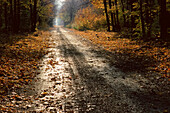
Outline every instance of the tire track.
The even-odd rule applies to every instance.
[[[132,109],[127,105],[127,103],[120,102],[122,94],[124,94],[125,93],[121,92],[122,89],[118,90],[120,91],[114,91],[118,89],[116,89],[111,86],[113,85],[107,84],[107,80],[102,76],[101,72],[95,69],[94,68],[94,67],[88,64],[88,62],[85,57],[84,53],[79,51],[75,44],[74,46],[67,37],[59,30],[57,31],[61,33],[60,36],[61,40],[64,45],[62,48],[64,48],[64,56],[68,58],[68,62],[70,63],[71,67],[70,69],[72,73],[73,78],[73,82],[74,84],[78,84],[76,87],[76,94],[75,98],[79,113],[80,112],[101,112],[101,111],[109,113],[115,112],[119,112],[121,107],[127,107],[121,110],[124,112],[128,109]],[[108,73],[106,72],[106,74],[110,74]],[[132,103],[128,101],[130,100],[127,101],[130,103]],[[118,105],[116,104],[121,103]],[[78,82],[78,83],[75,82],[79,81]]]
[[[75,94],[72,99],[75,103],[74,108],[78,111],[76,112],[101,113],[145,113],[160,112],[164,110],[168,106],[160,106],[159,101],[151,99],[152,95],[151,94],[147,94],[147,90],[141,86],[141,81],[143,85],[148,82],[145,78],[141,77],[141,74],[137,73],[125,73],[121,71],[113,66],[111,67],[109,61],[112,59],[107,59],[102,49],[96,47],[85,40],[80,39],[82,38],[69,33],[69,31],[66,31],[62,28],[57,28],[57,30],[60,34],[59,38],[60,38],[62,45],[58,48],[62,49],[63,55],[68,61],[70,66],[69,70],[72,76],[73,80],[73,84]],[[147,95],[145,97],[140,95]],[[158,97],[152,97],[155,99]],[[165,102],[160,102],[163,103]]]

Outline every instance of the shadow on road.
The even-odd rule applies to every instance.
[[[101,112],[113,113],[122,112],[131,112],[135,113],[152,112],[160,112],[164,110],[164,109],[168,109],[169,101],[168,103],[167,97],[163,98],[161,97],[168,96],[167,92],[161,96],[148,92],[148,89],[145,90],[134,86],[129,86],[129,84],[125,84],[128,78],[121,78],[125,75],[114,75],[117,73],[110,75],[101,75],[100,71],[96,69],[88,64],[85,57],[83,53],[78,50],[75,46],[71,44],[67,38],[62,35],[61,36],[63,40],[63,45],[59,47],[63,53],[66,58],[71,57],[78,71],[79,77],[80,79],[79,86],[77,86],[76,95],[75,99],[80,112],[96,112],[94,113]],[[100,48],[92,47],[90,51],[90,52],[95,53],[95,56],[111,60],[110,65],[118,67],[118,74],[122,69],[124,72],[124,74],[138,70],[141,71],[146,71],[145,67],[138,58],[129,61],[129,58],[126,62],[125,60],[121,58],[122,54],[113,54]],[[70,69],[70,73],[71,72],[74,79],[74,81],[75,85],[77,81],[72,69]],[[105,78],[102,76],[108,76],[113,79],[111,83]],[[146,62],[146,64],[150,64],[154,60],[149,60],[151,61]],[[149,87],[149,90],[157,90],[153,88]],[[105,71],[105,67],[103,67],[103,71]],[[134,78],[129,76],[127,76],[132,79]],[[121,57],[119,57],[115,55],[119,55]],[[139,83],[135,83],[133,84],[138,84],[139,86]],[[78,88],[82,86],[84,88]],[[144,56],[142,59],[147,57]],[[137,79],[136,82],[138,81]]]

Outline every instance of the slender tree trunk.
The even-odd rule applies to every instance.
[[[113,13],[113,17],[115,28],[117,24],[116,18],[116,14],[114,13]],[[116,32],[116,27],[115,30]]]
[[[3,21],[2,23],[2,1],[0,1],[0,30],[1,32],[2,25]]]
[[[37,17],[37,0],[34,0],[34,4],[33,15],[33,27],[32,32],[36,31],[35,28],[36,30]]]
[[[5,30],[7,33],[8,29],[8,18],[7,14],[8,16],[7,3],[4,3],[4,10],[5,22]]]
[[[16,34],[18,31],[18,27],[17,29],[18,25],[17,27],[18,23],[17,18],[17,2],[18,1],[14,0],[14,12],[13,19],[14,17],[13,23],[16,23],[14,24],[13,25],[13,30]]]
[[[129,23],[130,17],[131,16],[127,15],[126,26],[129,27]],[[127,4],[126,8],[129,12],[129,0],[126,0],[126,6]]]
[[[156,1],[150,0],[149,1],[149,8],[150,6],[149,10],[149,14],[148,14],[150,19],[148,20],[150,20],[149,23],[150,23],[148,27],[147,37],[148,36],[149,37],[151,37],[151,31],[152,33],[151,29],[154,22],[154,19],[151,17],[152,13],[151,15],[152,11],[152,8],[150,7],[154,6],[154,2]]]
[[[30,0],[30,22],[31,32],[33,29],[33,13],[32,0]]]
[[[132,14],[130,17],[131,19],[131,23],[130,21],[131,26],[130,24],[131,30],[132,35],[133,33],[133,28],[135,28],[135,18]],[[133,6],[134,8],[133,2],[134,4],[134,0],[130,0],[129,5],[130,3],[130,11],[133,12],[134,11]]]
[[[14,18],[13,17],[13,4],[12,0],[10,0],[10,19],[9,17],[10,21],[9,19],[10,23],[10,31],[13,32],[13,24],[14,26],[13,22]]]
[[[113,12],[109,13],[111,14],[111,19],[112,31],[115,31],[114,21],[113,18],[114,18],[113,15],[114,17]],[[109,5],[110,11],[112,8],[112,2],[113,1],[109,0]]]
[[[160,8],[160,30],[161,36],[160,34],[162,40],[163,39],[165,41],[167,41],[168,40],[167,35],[168,35],[167,31],[167,27],[166,23],[167,25],[166,20],[166,13],[167,15],[166,11],[167,13],[166,8],[166,0],[159,0]]]
[[[151,13],[150,15],[151,11],[151,5],[150,4],[152,3],[148,3],[151,1],[149,0],[144,1],[146,2],[145,9],[145,16],[146,14],[145,18],[146,16],[145,20],[147,25],[146,24],[147,30],[147,37],[151,37],[151,32],[152,18],[150,17]]]
[[[113,20],[114,20],[115,32],[116,30],[116,24],[117,26],[116,15],[114,11],[113,16]],[[112,4],[113,8],[115,5],[113,1]]]
[[[20,29],[20,0],[17,0],[17,31],[21,30]]]
[[[142,27],[142,37],[146,38],[145,35],[145,25],[143,15],[143,8],[142,4],[143,4],[142,0],[140,0],[140,15]]]
[[[117,0],[115,0],[116,13],[117,25],[117,30],[120,31],[120,27],[119,18],[119,14],[117,4]]]
[[[73,20],[73,8],[71,8],[70,11],[70,24]]]
[[[125,11],[124,12],[124,7],[123,0],[121,0],[122,7],[123,17],[124,22],[124,26],[126,26],[126,18],[124,13]]]
[[[115,14],[111,13],[111,20],[112,30],[114,33],[115,30],[114,19],[114,15]]]
[[[71,4],[70,13],[70,23],[73,22],[74,18],[74,9],[75,1],[73,0],[71,0]]]
[[[106,13],[106,17],[108,29],[107,31],[111,32],[110,31],[110,25],[109,16],[107,10],[107,4],[106,0],[103,0],[105,12]]]

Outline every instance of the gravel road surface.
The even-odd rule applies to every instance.
[[[170,105],[169,92],[159,94],[159,89],[157,89],[157,84],[153,83],[145,77],[140,73],[132,72],[128,73],[124,72],[113,66],[111,60],[113,61],[115,59],[110,59],[111,54],[107,53],[101,48],[92,44],[91,42],[85,39],[75,35],[70,31],[60,27],[58,27],[50,31],[52,36],[48,38],[48,42],[50,46],[48,49],[49,53],[40,60],[39,65],[40,69],[37,71],[37,75],[32,85],[27,87],[34,89],[27,91],[21,91],[21,97],[11,103],[19,110],[16,112],[42,112],[46,113],[50,112],[59,113],[157,113],[166,112],[170,111]],[[11,93],[15,94],[16,92]]]

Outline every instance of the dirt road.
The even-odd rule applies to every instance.
[[[51,37],[49,37],[50,48],[46,51],[50,52],[39,62],[40,70],[37,70],[37,76],[31,88],[35,90],[30,90],[21,94],[23,97],[13,102],[13,103],[18,110],[17,112],[25,111],[30,112],[45,112],[82,113],[145,113],[153,113],[168,112],[169,110],[170,101],[167,97],[169,93],[162,94],[158,94],[157,85],[151,82],[147,79],[143,77],[141,73],[127,73],[120,71],[120,69],[114,67],[109,56],[110,54],[105,52],[102,48],[93,45],[87,40],[78,36],[74,35],[68,30],[59,27],[51,31]],[[23,98],[28,98],[29,96],[29,101]],[[27,97],[23,96],[27,94]]]

